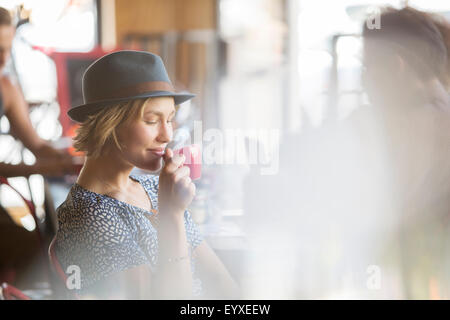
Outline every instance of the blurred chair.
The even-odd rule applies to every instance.
[[[9,284],[5,282],[1,285],[3,299],[6,300],[31,300],[31,298],[23,293],[22,291]]]
[[[18,190],[11,186],[6,177],[0,176],[0,185],[6,185],[11,189],[18,194],[27,206],[37,225],[38,221],[35,210],[34,204],[29,200],[24,197]],[[38,235],[39,233],[39,239],[41,235],[38,228],[36,228]]]
[[[0,185],[6,185],[12,190],[20,196],[20,197],[24,202],[28,208],[33,218],[36,225],[36,232],[38,244],[42,251],[44,257],[46,256],[45,252],[46,252],[45,246],[44,244],[43,237],[39,228],[39,220],[37,217],[35,207],[32,201],[27,199],[16,189],[10,185],[7,179],[7,178],[0,176]]]
[[[0,176],[0,186],[3,185],[7,186],[13,191],[22,199],[29,211],[33,219],[36,226],[35,230],[37,245],[40,251],[41,256],[43,260],[46,275],[45,273],[46,280],[48,280],[49,273],[49,269],[46,258],[46,245],[45,247],[43,236],[39,227],[39,220],[37,217],[35,207],[32,201],[27,199],[15,188],[11,185],[5,177]]]
[[[81,299],[79,295],[74,292],[73,292],[66,287],[67,276],[64,271],[56,256],[54,247],[56,239],[56,237],[54,237],[51,242],[48,249],[49,261],[57,275],[60,280],[60,284],[65,288],[65,292],[68,297],[74,299],[79,300]]]

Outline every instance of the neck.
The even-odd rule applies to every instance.
[[[77,180],[78,184],[91,190],[101,193],[117,192],[118,191],[127,189],[130,185],[131,182],[129,176],[134,166],[130,163],[120,158],[117,153],[103,154],[96,158],[88,157],[86,159],[83,167]]]

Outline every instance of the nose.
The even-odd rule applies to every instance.
[[[167,143],[171,141],[173,136],[173,132],[172,125],[165,122],[163,122],[159,127],[159,132],[157,138],[158,141],[162,143]]]

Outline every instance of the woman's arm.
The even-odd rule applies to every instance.
[[[41,147],[45,145],[46,141],[42,139],[38,136],[31,123],[29,116],[28,107],[19,89],[14,85],[11,82],[7,77],[3,77],[0,79],[3,96],[5,109],[5,113],[10,123],[12,135],[21,141],[24,145],[27,148],[34,153],[38,151]]]
[[[158,206],[159,210],[158,233],[158,242],[159,246],[158,255],[158,269],[153,280],[155,296],[162,299],[188,299],[192,298],[192,275],[184,217],[185,210],[191,202],[195,194],[195,186],[189,177],[189,168],[183,165],[186,157],[178,155],[174,156],[171,149],[167,147],[164,157],[164,166],[160,173],[158,185]]]
[[[92,293],[81,297],[84,299],[162,299],[189,298],[191,294],[191,286],[190,259],[171,263],[163,263],[159,264],[160,272],[156,275],[152,275],[150,269],[147,265],[143,265],[128,269],[110,277],[98,284]],[[202,241],[200,245],[195,248],[194,254],[196,258],[196,266],[206,292],[205,299],[241,299],[241,294],[240,289],[229,273],[224,265],[206,242]],[[180,238],[180,247],[184,248],[186,241]]]
[[[13,136],[21,141],[26,148],[33,152],[37,158],[36,164],[32,165],[19,164],[15,165],[0,163],[0,176],[8,177],[23,176],[28,176],[32,174],[40,174],[52,176],[61,176],[65,174],[72,174],[77,172],[76,168],[72,163],[71,157],[63,151],[54,149],[49,142],[40,138],[34,129],[29,118],[28,107],[19,89],[5,76],[0,79],[0,85],[4,101],[5,113],[9,121],[11,127],[10,131]]]
[[[27,165],[22,163],[15,165],[3,163],[0,162],[0,176],[8,178],[20,176],[27,177],[33,174],[40,174],[46,176],[56,176],[54,177],[62,176],[65,174],[71,174],[76,173],[76,167],[72,163],[57,159],[48,159],[44,161],[39,161],[32,165]]]
[[[187,237],[182,213],[175,216],[161,215],[158,228],[158,240],[159,246],[158,265],[158,269],[153,279],[153,296],[158,299],[188,299],[192,298],[192,274],[189,254]]]
[[[33,167],[25,164],[19,164],[15,165],[2,163],[0,161],[0,176],[7,178],[12,177],[23,176],[27,177],[33,173]]]
[[[196,266],[206,291],[206,299],[241,299],[241,294],[240,289],[236,282],[233,279],[224,265],[220,260],[216,254],[206,242],[207,241],[202,241],[202,243],[195,248],[195,256],[197,261]]]

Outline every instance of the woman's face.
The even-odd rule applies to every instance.
[[[171,97],[158,97],[146,100],[142,117],[139,115],[133,120],[121,125],[118,129],[118,139],[122,147],[120,152],[123,159],[135,166],[142,169],[153,171],[159,170],[162,165],[162,156],[169,141],[171,141],[173,133],[172,120],[175,115],[175,111],[174,99]]]
[[[406,56],[407,49],[387,41],[370,39],[364,39],[363,54],[363,58],[364,70],[362,80],[363,86],[371,102],[379,107],[386,105],[393,106],[400,111],[404,112],[404,108],[409,109],[415,105],[420,106],[426,102],[423,90],[423,83],[425,79],[418,76],[411,66]]]
[[[398,92],[399,83],[398,79],[398,75],[400,72],[399,67],[396,63],[394,54],[389,52],[388,44],[378,41],[369,39],[365,39],[363,49],[363,62],[364,70],[362,76],[362,82],[365,90],[371,102],[379,106],[383,106],[386,102],[386,100],[390,101]]]

